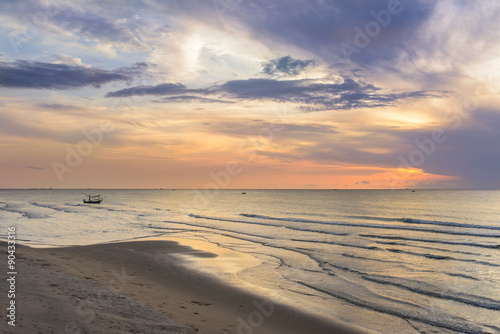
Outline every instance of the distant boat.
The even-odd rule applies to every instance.
[[[100,204],[104,198],[103,196],[102,198],[100,194],[97,195],[85,194],[84,195],[88,196],[88,199],[83,199],[83,202],[86,204]]]
[[[412,192],[416,192],[415,188],[413,191],[412,189]]]
[[[242,192],[242,194],[246,194],[246,192]]]

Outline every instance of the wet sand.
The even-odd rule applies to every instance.
[[[208,333],[266,334],[291,333],[367,333],[347,325],[333,322],[269,299],[202,271],[196,269],[188,259],[207,260],[226,255],[195,249],[172,241],[145,240],[83,246],[76,246],[60,248],[40,248],[16,247],[16,327],[8,326],[4,315],[0,331],[9,333]],[[4,302],[9,287],[6,280],[2,280],[0,293]],[[237,259],[232,256],[228,261],[253,263],[247,258]],[[7,273],[6,256],[0,266],[2,272]],[[2,249],[6,250],[6,244],[2,242]]]

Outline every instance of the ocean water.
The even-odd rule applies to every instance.
[[[8,226],[16,226],[18,242],[34,246],[80,245],[161,235],[171,238],[204,240],[235,251],[249,254],[259,259],[262,264],[239,272],[238,279],[276,299],[324,316],[356,324],[381,333],[500,333],[500,191],[418,190],[414,192],[403,190],[248,190],[244,195],[241,190],[212,190],[208,192],[192,190],[95,190],[106,197],[101,205],[85,205],[80,190],[0,190],[0,237],[5,238]]]

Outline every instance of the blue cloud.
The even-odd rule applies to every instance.
[[[127,68],[121,68],[114,70],[107,70],[90,67],[40,62],[35,62],[23,60],[18,60],[13,62],[5,61],[0,61],[0,87],[13,88],[54,89],[60,90],[81,88],[87,86],[99,87],[104,84],[115,81],[130,81],[142,73],[147,64],[139,63]]]
[[[133,96],[156,95],[172,95],[186,93],[189,91],[185,85],[177,83],[166,83],[153,86],[138,86],[120,90],[113,92],[108,92],[104,97],[124,97]]]
[[[349,1],[326,0],[322,1],[296,0],[278,0],[274,1],[257,0],[249,2],[242,2],[238,10],[232,11],[225,14],[235,17],[247,27],[254,35],[292,45],[313,53],[327,63],[335,63],[340,58],[345,60],[345,56],[340,47],[343,42],[354,46],[358,27],[364,34],[367,23],[374,22],[380,26],[380,30],[375,37],[369,37],[369,45],[360,52],[353,53],[350,58],[359,65],[366,66],[397,57],[401,48],[405,48],[409,41],[414,41],[421,27],[427,23],[433,12],[435,4],[431,2],[420,2],[401,1],[401,10],[396,14],[391,14],[387,24],[381,25],[376,17],[383,11],[387,11],[388,1],[357,0]]]
[[[220,100],[217,96],[223,96],[227,99],[268,100],[297,103],[302,111],[341,110],[360,108],[371,108],[391,105],[397,101],[409,98],[438,96],[444,92],[435,92],[417,91],[401,93],[385,93],[379,88],[369,83],[354,80],[345,76],[342,81],[337,83],[326,83],[311,79],[283,80],[257,78],[244,80],[232,80],[219,85],[215,85],[205,89],[189,89],[181,84],[167,83],[154,86],[138,86],[107,93],[105,97],[126,97],[136,95],[176,95],[175,100],[180,101],[183,94],[196,94],[210,97],[210,99]],[[196,97],[197,102],[212,102],[201,98]],[[194,100],[192,95],[184,96],[187,100]],[[165,98],[164,102],[168,102],[170,98]]]
[[[286,56],[274,59],[268,62],[263,64],[263,73],[270,76],[278,74],[284,74],[290,76],[296,76],[304,72],[307,68],[315,65],[316,61],[312,59],[305,60],[295,59],[290,56]]]
[[[206,98],[197,96],[189,95],[182,95],[180,96],[173,96],[165,97],[158,101],[156,102],[165,103],[235,103],[234,101],[230,101],[218,99]]]

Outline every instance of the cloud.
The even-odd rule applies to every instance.
[[[117,91],[107,93],[105,97],[125,97],[137,95],[177,95],[171,100],[182,101],[182,94],[196,94],[206,96],[223,96],[228,99],[265,100],[271,100],[281,102],[293,102],[299,104],[299,109],[306,112],[325,110],[345,110],[359,108],[372,108],[391,105],[400,100],[419,97],[436,97],[447,92],[434,92],[418,91],[399,93],[381,92],[381,89],[369,83],[354,80],[348,76],[333,82],[313,79],[279,80],[258,78],[243,80],[232,80],[219,85],[214,85],[206,89],[189,89],[181,84],[167,83],[154,86],[138,86]],[[199,97],[189,95],[184,97],[186,101],[213,102],[211,98],[205,100]],[[169,102],[168,98],[161,102]],[[222,101],[217,98],[217,102]]]
[[[385,66],[398,70],[402,74],[415,77],[419,81],[424,79],[431,83],[443,76],[450,76],[448,84],[457,82],[456,76],[471,75],[477,77],[479,74],[476,66],[481,65],[489,69],[485,73],[498,71],[497,63],[498,53],[498,41],[500,37],[500,11],[497,2],[493,1],[472,2],[462,1],[426,2],[432,10],[423,25],[413,33],[408,35],[396,54],[397,58],[393,62],[388,58]],[[456,25],[456,21],[460,21],[460,25]],[[426,7],[417,3],[419,7]],[[405,17],[413,13],[408,12]],[[406,8],[403,12],[407,12]]]
[[[141,40],[137,31],[140,24],[134,15],[127,11],[127,6],[120,6],[88,2],[81,4],[74,2],[70,5],[67,3],[57,3],[47,6],[35,0],[26,0],[22,5],[18,5],[16,9],[19,14],[25,17],[24,21],[33,20],[33,24],[37,30],[42,30],[46,33],[66,34],[67,35],[71,34],[75,37],[86,42],[93,42],[99,45],[111,45],[126,50],[140,50],[145,48],[144,44]],[[37,19],[42,22],[35,21]]]
[[[156,102],[163,103],[235,103],[234,101],[230,101],[217,99],[205,98],[197,96],[186,95],[184,96],[178,96],[166,97]]]
[[[188,90],[186,86],[182,84],[176,83],[166,83],[153,86],[138,86],[120,90],[113,92],[108,92],[104,97],[127,97],[132,96],[155,95],[173,95],[178,94],[187,93],[194,90]]]
[[[423,97],[436,96],[437,93],[432,94],[428,92],[420,91],[401,93],[381,92],[380,88],[368,83],[353,80],[352,78],[344,77],[340,82],[327,82],[309,79],[295,80],[255,79],[229,81],[218,87],[219,92],[228,94],[233,97],[258,100],[267,99],[283,102],[294,102],[303,105],[298,108],[304,111],[335,110],[342,110],[360,108],[371,108],[391,105],[396,101],[412,97]]]
[[[421,167],[432,173],[452,175],[460,177],[460,186],[464,188],[487,189],[500,189],[500,148],[498,144],[500,140],[500,113],[496,110],[483,109],[477,109],[458,129],[444,129],[446,137],[445,143],[436,144],[433,153],[427,156]],[[411,150],[422,150],[413,143],[417,139],[422,142],[429,139],[429,133],[421,132],[415,133],[401,133],[401,138],[413,144],[410,149],[402,155],[408,160]]]
[[[116,22],[116,18],[112,19],[91,11],[80,11],[68,8],[63,8],[55,13],[53,17],[54,22],[61,27],[75,32],[79,35],[89,38],[95,38],[101,40],[113,42],[140,44],[137,39],[127,26],[121,25]]]
[[[367,93],[360,91],[356,92],[347,92],[340,94],[337,98],[336,96],[324,98],[313,97],[304,101],[305,105],[300,106],[299,109],[305,112],[333,110],[348,110],[362,108],[375,108],[389,106],[393,105],[399,101],[409,98],[421,98],[440,97],[447,92],[437,92],[417,91],[405,93]]]
[[[130,81],[141,73],[147,65],[143,63],[137,63],[130,67],[126,67],[113,70],[106,70],[97,68],[73,65],[26,61],[27,60],[18,60],[14,61],[0,61],[0,87],[13,88],[54,89],[59,90],[81,88],[87,86],[99,87],[104,84],[115,81]]]
[[[91,67],[90,65],[82,63],[81,59],[77,57],[75,57],[62,53],[58,54],[56,54],[51,57],[55,60],[54,63],[59,64],[64,64],[72,66],[78,66]]]
[[[270,61],[262,65],[263,68],[262,72],[265,74],[270,76],[282,74],[289,76],[296,76],[300,74],[305,71],[309,67],[314,66],[317,62],[313,59],[303,60],[295,59],[290,56],[284,56],[286,57],[277,58]]]
[[[60,104],[56,103],[51,104],[45,103],[38,103],[37,106],[44,109],[61,110],[85,110],[85,108],[79,106],[73,105]]]
[[[236,11],[229,11],[225,14],[234,18],[248,30],[262,39],[267,39],[279,45],[292,45],[297,48],[313,53],[320,59],[329,64],[336,63],[340,59],[345,59],[342,51],[339,47],[341,43],[347,43],[353,46],[357,28],[363,31],[369,22],[378,22],[372,14],[387,10],[387,1],[360,0],[354,1],[320,1],[298,0],[293,1],[281,0],[272,1],[257,0],[249,2],[243,1]],[[402,11],[391,16],[389,23],[381,27],[378,35],[370,39],[368,45],[359,52],[352,55],[351,60],[362,66],[369,66],[377,63],[381,60],[388,60],[397,58],[399,49],[419,34],[420,28],[426,25],[433,12],[434,2],[424,1],[412,2],[406,1],[401,3]]]
[[[271,122],[259,119],[245,122],[220,122],[206,123],[209,127],[209,131],[219,134],[224,134],[237,137],[245,137],[259,134],[264,129],[270,129],[278,137],[275,139],[290,139],[293,141],[308,141],[316,139],[320,141],[326,139],[325,135],[335,134],[339,131],[335,126],[310,123],[311,124],[295,124],[287,122]]]

